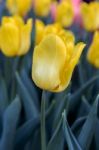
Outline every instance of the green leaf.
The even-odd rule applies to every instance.
[[[70,94],[67,94],[66,92],[66,94],[61,101],[61,98],[60,100],[57,107],[56,108],[55,115],[54,119],[55,117],[54,122],[54,129],[55,129],[61,117],[61,115],[64,109],[68,110],[66,109],[69,109],[67,107],[69,106],[69,102]]]
[[[32,79],[31,81],[25,69],[22,69],[21,74],[21,78],[24,83],[25,87],[27,87],[27,89],[29,93],[31,96],[32,97],[34,98],[34,102],[38,109],[39,107],[39,98],[36,86],[34,85]]]
[[[23,149],[24,145],[25,144],[29,141],[32,135],[33,134],[34,134],[38,127],[39,129],[40,127],[40,118],[38,117],[35,118],[28,121],[22,126],[18,129],[16,133],[15,144],[15,149],[18,150],[19,149]]]
[[[33,99],[30,95],[27,89],[21,79],[18,73],[16,73],[16,77],[18,85],[19,90],[19,94],[22,99],[22,100],[24,107],[27,119],[30,119],[34,117],[34,119],[37,115],[38,117],[38,111],[34,103]]]
[[[40,129],[40,120],[41,116],[39,115],[35,118],[30,120],[25,123],[18,129],[16,133],[15,146],[16,150],[20,148],[22,149],[24,147],[24,143],[27,143],[31,137],[36,131],[38,129]],[[55,101],[52,101],[52,103],[46,112],[45,118],[46,120],[49,119],[50,114],[52,111],[55,105]]]
[[[13,99],[13,101],[8,107],[4,113],[3,122],[3,132],[1,137],[0,146],[0,150],[8,150],[6,149],[10,150],[13,150],[14,146],[14,142],[16,131],[17,125],[18,123],[21,110],[21,103],[19,97],[16,97],[14,101]]]
[[[78,110],[77,113],[78,111],[77,118],[84,116],[87,116],[89,114],[91,106],[90,105],[88,101],[89,100],[85,98],[87,97],[83,96],[81,98],[81,103],[79,107],[78,106]]]
[[[81,131],[81,129],[87,117],[85,116],[83,117],[81,117],[76,120],[75,121],[71,127],[72,132],[74,133],[77,138],[77,135],[79,135],[79,131]]]
[[[8,97],[7,87],[4,79],[2,78],[4,77],[0,77],[0,111],[3,112],[6,108],[7,107],[9,102]]]
[[[81,102],[80,99],[81,95],[83,95],[86,91],[87,89],[88,91],[88,87],[89,89],[91,85],[95,83],[95,80],[96,82],[99,78],[99,75],[95,76],[88,81],[79,89],[78,90],[78,91],[73,94],[72,95],[70,99],[69,107],[69,111],[74,111],[80,103]]]
[[[52,136],[48,144],[47,149],[48,150],[55,150],[53,149],[57,150],[56,149],[58,150],[63,149],[64,137],[63,138],[62,125],[62,118],[61,118]]]
[[[98,95],[94,103],[92,108],[91,109],[89,114],[84,124],[78,137],[78,140],[82,148],[82,149],[86,150],[89,149],[91,143],[95,130],[97,117],[98,103],[99,99],[99,95]]]
[[[79,144],[73,134],[68,124],[66,117],[66,112],[64,111],[62,115],[63,119],[63,129],[66,142],[68,146],[69,150],[82,150]]]

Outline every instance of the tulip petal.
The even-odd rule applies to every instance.
[[[20,46],[20,50],[18,51],[18,55],[22,55],[27,53],[30,47],[31,42],[31,38],[30,34],[31,36],[32,24],[32,19],[29,19],[26,25],[25,25],[21,28],[20,35],[20,39],[21,41]]]
[[[30,10],[32,2],[32,0],[24,0],[26,1],[22,0],[16,0],[17,5],[18,9],[18,14],[22,15],[23,16]]]
[[[41,20],[36,20],[36,34],[35,43],[38,44],[39,44],[43,37],[45,25],[44,24]]]
[[[68,62],[69,60],[71,55],[72,55],[74,47],[75,39],[74,35],[71,31],[65,30],[61,30],[59,33],[59,35],[63,40],[66,46],[67,50],[67,52],[68,56],[66,57],[68,57],[67,60]]]
[[[13,24],[9,23],[7,23],[1,27],[0,30],[0,46],[3,53],[7,56],[15,56],[19,48],[19,31],[17,27]]]
[[[97,68],[99,68],[99,31],[96,31],[93,38],[93,41],[88,51],[87,57],[88,61],[92,64]]]
[[[61,38],[56,35],[52,34],[50,34],[44,38],[39,45],[35,47],[33,58],[32,77],[36,85],[43,89],[47,90],[52,91],[57,87],[59,86],[61,81],[60,77],[60,73],[64,66],[66,58],[66,48],[64,43],[61,39]]]
[[[30,10],[32,2],[32,0],[24,0],[26,1],[22,0],[7,0],[6,2],[6,6],[11,13],[14,14],[18,14],[23,16],[27,14],[26,13]]]
[[[39,16],[46,17],[49,13],[50,12],[51,0],[34,0],[34,8],[35,14]]]
[[[75,46],[75,49],[73,53],[70,61],[68,65],[66,63],[65,67],[61,73],[61,82],[60,86],[56,89],[55,88],[54,92],[58,92],[62,91],[67,87],[70,82],[73,71],[78,62],[82,52],[85,46],[85,44],[81,42],[79,43]]]
[[[21,28],[24,24],[24,22],[20,16],[14,16],[13,19],[18,28]]]
[[[15,23],[12,17],[3,17],[2,20],[1,24],[4,25],[8,23],[14,24]]]

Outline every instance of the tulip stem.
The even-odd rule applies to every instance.
[[[45,120],[45,93],[43,90],[42,96],[41,109],[41,144],[42,150],[46,150],[46,133]]]

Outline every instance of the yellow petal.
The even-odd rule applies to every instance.
[[[18,52],[18,55],[22,55],[27,53],[30,47],[31,40],[31,36],[32,24],[32,19],[29,19],[26,25],[25,25],[21,28],[20,35],[20,48]]]
[[[94,35],[93,40],[88,51],[87,58],[87,60],[97,68],[99,68],[99,31],[96,31]]]
[[[52,33],[58,35],[58,33],[62,28],[60,25],[55,23],[56,24],[50,24],[46,26],[44,32],[44,36],[45,36]]]
[[[24,25],[24,21],[23,20],[20,16],[16,15],[17,16],[13,16],[13,19],[18,28],[20,28]]]
[[[3,17],[2,20],[1,25],[4,25],[8,23],[15,24],[15,22],[13,18],[11,17]]]
[[[75,40],[74,34],[70,31],[68,30],[60,30],[60,32],[58,34],[63,40],[65,44],[67,49],[68,59],[66,60],[70,59],[71,56],[73,52]]]
[[[12,14],[16,14],[24,16],[25,14],[26,16],[26,14],[31,8],[32,0],[7,0],[6,3],[6,5],[8,9]]]
[[[35,35],[36,33],[35,38],[35,43],[38,44],[39,44],[43,37],[45,26],[43,22],[37,19],[36,22],[35,27],[36,25],[36,28],[35,33],[36,31]]]
[[[18,28],[14,25],[10,23],[8,23],[4,25],[0,28],[0,44],[2,52],[7,56],[15,56],[19,48],[19,32]]]
[[[64,42],[58,36],[53,34],[50,34],[44,38],[39,45],[35,47],[33,57],[32,77],[36,85],[41,88],[46,90],[53,91],[59,86],[61,81],[60,77],[60,73],[64,66],[66,58],[66,48]]]
[[[6,0],[6,6],[11,13],[13,14],[17,13],[17,5],[16,0]]]
[[[17,5],[18,9],[18,14],[22,15],[23,17],[30,9],[32,4],[32,0],[16,0]]]
[[[66,65],[65,64],[64,69],[62,70],[60,78],[61,78],[61,82],[59,87],[54,90],[54,92],[58,92],[62,91],[69,85],[72,75],[74,69],[78,62],[82,52],[85,46],[85,44],[83,43],[79,43],[75,46],[74,53],[73,53],[70,61],[67,66],[67,62]]]
[[[44,17],[48,15],[50,11],[51,1],[52,0],[34,0],[34,4],[35,4],[34,10],[36,14],[36,15]]]

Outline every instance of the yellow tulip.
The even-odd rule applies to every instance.
[[[64,34],[65,31],[62,31],[63,33],[59,35],[53,34],[55,33],[50,33],[43,38],[39,44],[35,47],[33,56],[32,73],[32,78],[36,85],[42,89],[54,92],[60,92],[62,91],[69,85],[72,75],[74,69],[79,60],[80,56],[85,45],[85,44],[81,42],[76,45],[74,43],[74,39],[72,34],[68,32],[69,33]],[[72,45],[73,47],[70,46]]]
[[[49,15],[50,11],[51,2],[53,1],[50,0],[34,0],[34,11],[37,16],[47,17],[45,16]]]
[[[35,32],[35,43],[38,44],[41,40],[43,37],[43,35],[45,27],[44,23],[40,20],[37,19],[35,23],[35,29],[36,27]]]
[[[17,14],[23,16],[27,14],[31,8],[32,2],[32,0],[7,0],[6,2],[6,6],[11,14]]]
[[[96,31],[94,34],[93,40],[88,52],[87,57],[88,61],[92,64],[97,68],[99,69],[99,31]]]
[[[0,29],[0,46],[2,53],[3,53],[7,56],[17,56],[25,54],[29,51],[30,44],[31,38],[30,40],[31,36],[32,25],[32,21],[30,18],[25,25],[23,21],[20,17],[17,16],[13,16],[15,17],[3,17],[2,22]]]
[[[56,17],[55,21],[59,23],[64,27],[68,27],[73,23],[74,15],[72,3],[68,1],[62,1],[61,3],[57,4],[56,9]]]
[[[83,23],[85,29],[89,31],[93,31],[99,28],[99,2],[92,2],[88,4],[83,2],[82,4],[81,2],[81,12]]]

